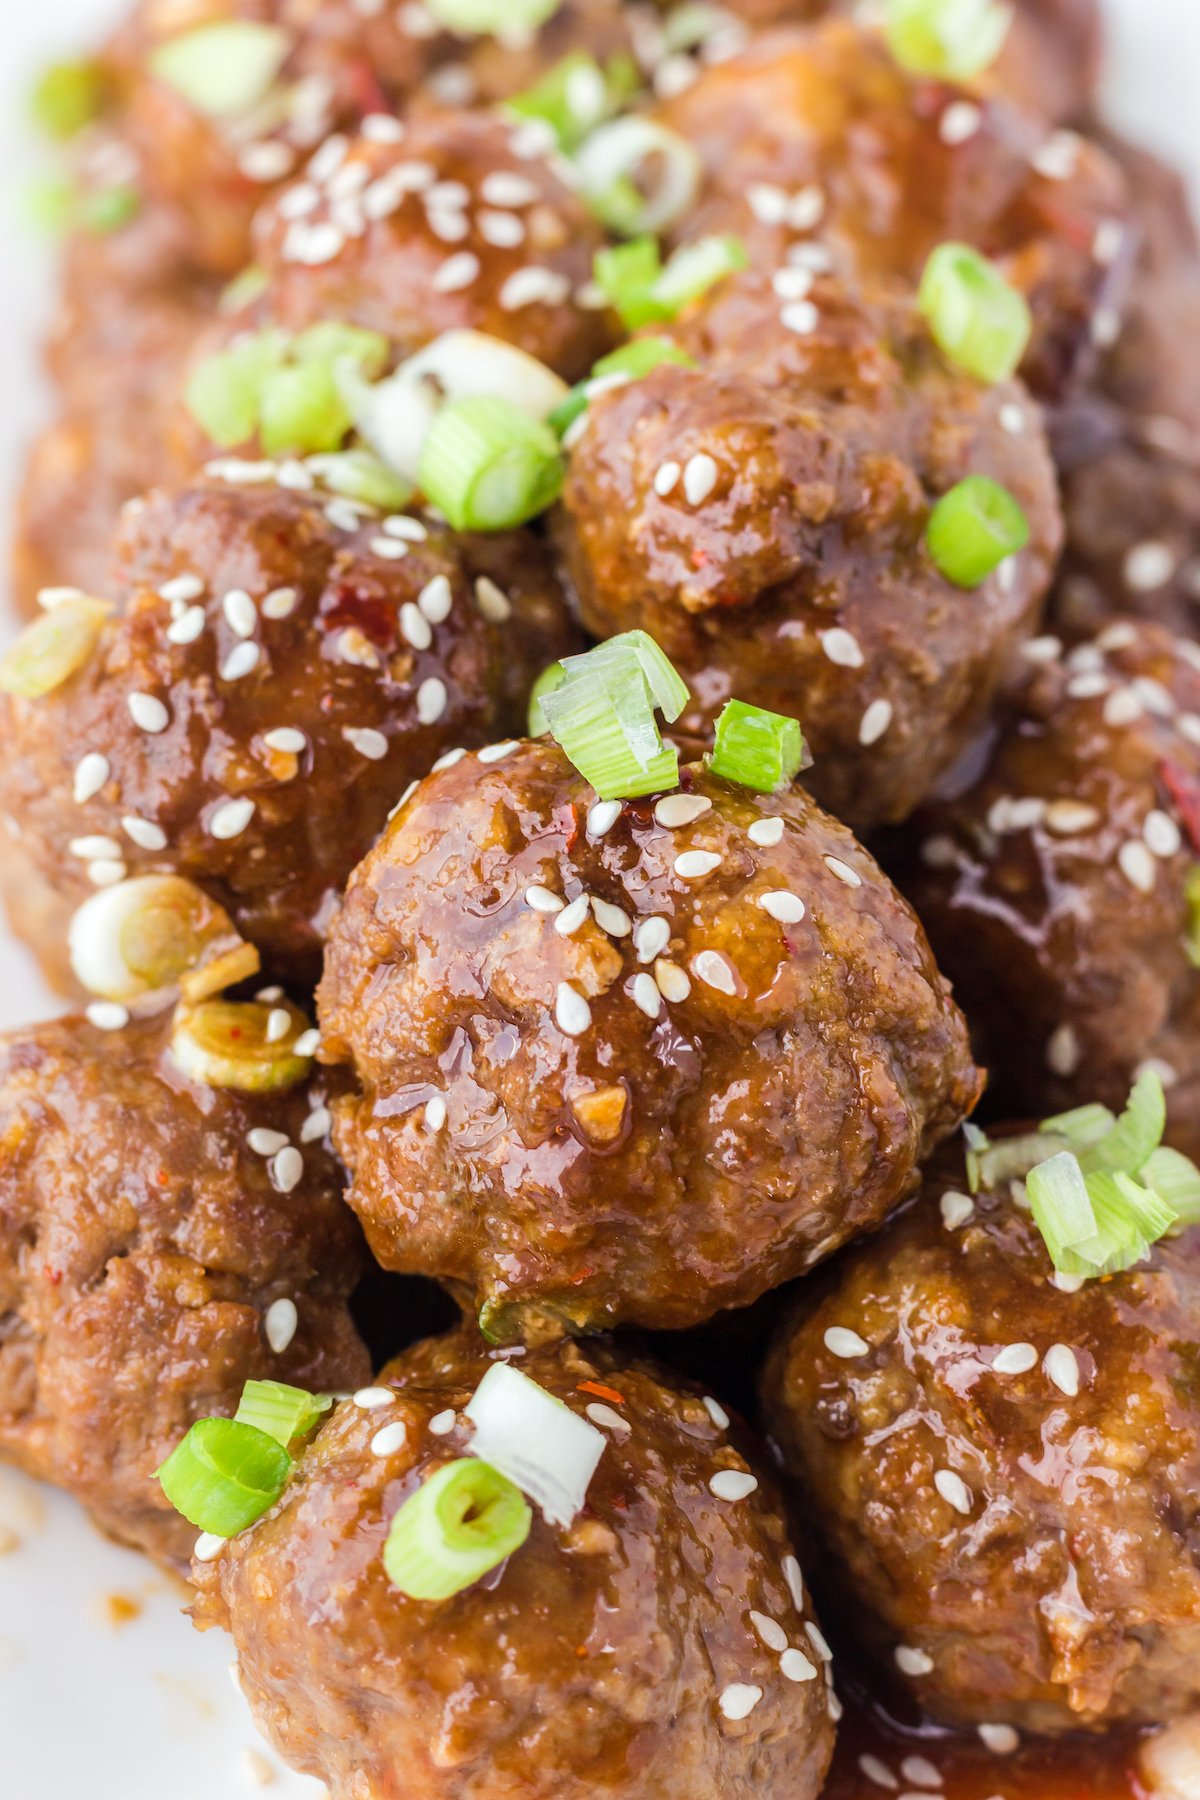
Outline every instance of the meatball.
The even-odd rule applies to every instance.
[[[986,387],[947,365],[909,299],[859,295],[831,278],[791,286],[786,269],[773,280],[750,274],[729,281],[675,333],[695,367],[664,363],[644,379],[595,397],[572,453],[558,536],[587,626],[601,636],[642,625],[661,643],[691,685],[693,701],[680,726],[703,741],[731,695],[800,718],[815,755],[809,781],[821,802],[859,829],[906,817],[982,728],[1018,643],[1035,629],[1061,541],[1056,484],[1037,409],[1018,382]],[[935,500],[969,473],[995,478],[1018,499],[1030,525],[1030,545],[972,592],[942,576],[923,543]]]
[[[680,226],[688,240],[711,231],[734,231],[745,240],[757,263],[775,270],[790,253],[808,266],[834,267],[841,274],[916,284],[932,249],[948,239],[971,243],[990,256],[1030,300],[1036,331],[1023,371],[1042,397],[1058,397],[1092,358],[1095,320],[1108,318],[1123,289],[1123,270],[1095,253],[1098,228],[1126,215],[1125,184],[1118,169],[1105,154],[1070,132],[1053,133],[1000,100],[908,76],[895,64],[878,34],[838,19],[819,27],[765,33],[742,55],[713,68],[658,111],[662,122],[695,144],[705,170],[699,203]]]
[[[383,1266],[432,1274],[454,1284],[497,1342],[596,1329],[623,1321],[676,1328],[753,1300],[880,1220],[911,1188],[916,1163],[968,1112],[979,1086],[960,1019],[916,921],[853,837],[798,789],[768,800],[691,768],[683,791],[654,801],[603,804],[550,740],[496,745],[429,776],[355,874],[330,936],[320,997],[324,1056],[354,1064],[363,1092],[341,1104],[335,1135],[354,1180],[348,1195]]]
[[[999,1108],[1026,1115],[1095,1100],[1121,1106],[1137,1068],[1150,1060],[1166,1082],[1173,1138],[1183,1150],[1200,1150],[1200,997],[1192,873],[1200,851],[1200,657],[1193,646],[1153,626],[1122,621],[1063,656],[1051,639],[1032,647],[1053,660],[1035,664],[987,761],[963,792],[922,812],[889,862],[918,911],[972,1024]]]
[[[1158,1723],[1194,1708],[1200,1698],[1200,1585],[1194,1555],[1200,1458],[1200,1402],[1193,1345],[1200,1292],[1200,1240],[1195,1232],[1158,1245],[1148,1261],[1115,1278],[1060,1287],[1036,1226],[1007,1190],[968,1197],[960,1154],[935,1162],[918,1201],[878,1236],[842,1258],[821,1294],[803,1295],[764,1368],[762,1391],[774,1432],[830,1559],[830,1579],[866,1641],[930,1716],[957,1724],[1006,1723],[1048,1734],[1120,1723]]]
[[[590,1414],[606,1436],[583,1512],[568,1526],[551,1524],[535,1509],[529,1537],[490,1577],[444,1602],[413,1601],[390,1584],[381,1557],[391,1518],[428,1478],[471,1448],[464,1409],[490,1362],[464,1335],[421,1346],[384,1369],[381,1388],[336,1408],[272,1512],[194,1571],[197,1623],[233,1631],[240,1683],[259,1722],[288,1761],[328,1782],[333,1800],[584,1800],[601,1793],[615,1800],[696,1800],[757,1792],[767,1800],[815,1800],[832,1750],[831,1699],[820,1671],[824,1641],[807,1608],[777,1493],[746,1436],[715,1401],[672,1389],[657,1372],[601,1345],[549,1347],[522,1359],[521,1371],[579,1415]]]
[[[69,906],[128,871],[174,870],[200,883],[224,905],[277,974],[314,984],[327,919],[350,872],[370,846],[406,785],[455,744],[486,742],[519,717],[532,676],[569,644],[563,608],[533,540],[521,533],[479,545],[411,515],[387,516],[320,492],[305,464],[271,471],[229,462],[225,481],[212,474],[176,494],[157,494],[130,510],[118,554],[125,608],[102,625],[88,624],[74,670],[47,694],[0,693],[8,753],[0,770],[0,804],[18,838],[11,855],[25,858]]]
[[[340,1173],[323,1142],[324,1086],[319,1082],[261,1094],[200,1086],[187,1078],[169,1050],[169,1025],[160,1018],[110,1030],[73,1018],[8,1034],[0,1044],[0,1455],[75,1493],[106,1532],[167,1562],[186,1563],[195,1534],[171,1509],[150,1476],[195,1417],[235,1411],[246,1378],[274,1378],[317,1389],[354,1387],[368,1365],[346,1304],[361,1265],[360,1239],[339,1194]]]

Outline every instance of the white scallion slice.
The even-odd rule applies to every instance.
[[[402,364],[396,374],[412,381],[432,381],[447,400],[486,395],[505,399],[537,420],[545,420],[565,400],[570,391],[568,385],[544,363],[514,345],[481,332],[466,329],[447,331]]]
[[[1097,1222],[1085,1179],[1077,1157],[1071,1151],[1059,1151],[1027,1172],[1026,1187],[1032,1213],[1056,1269],[1065,1270],[1064,1259],[1075,1247],[1096,1239]]]
[[[527,34],[534,32],[558,10],[561,0],[426,0],[426,8],[439,25],[460,35]]]
[[[1041,1132],[1065,1139],[1068,1147],[1077,1152],[1091,1148],[1100,1142],[1116,1123],[1116,1117],[1108,1107],[1091,1102],[1042,1121]]]
[[[310,1031],[309,1021],[290,1002],[265,1003],[210,1000],[195,1006],[181,1005],[176,1009],[170,1049],[183,1074],[199,1085],[250,1092],[272,1091],[292,1087],[309,1073],[312,1058],[297,1049],[298,1041]],[[289,1029],[278,1037],[276,1016],[281,1007],[289,1013]]]
[[[588,1489],[607,1444],[604,1434],[531,1379],[507,1363],[497,1362],[488,1370],[465,1410],[475,1429],[471,1452],[501,1472],[534,1501],[551,1524],[569,1526],[585,1504]]]
[[[211,118],[235,118],[251,112],[267,97],[291,51],[293,42],[286,30],[250,20],[227,20],[197,27],[150,50],[148,61],[152,74],[179,93],[197,111]]]
[[[258,950],[241,939],[228,915],[194,883],[174,875],[148,875],[119,882],[92,895],[75,913],[67,935],[72,969],[84,989],[102,998],[127,1005],[166,1000],[179,989],[194,1003],[258,972]]]
[[[104,625],[114,609],[103,601],[82,595],[61,601],[26,627],[0,662],[0,691],[27,699],[40,699],[65,684],[89,659],[97,647]]]
[[[699,154],[693,145],[673,131],[643,116],[627,116],[601,126],[586,139],[574,159],[585,197],[601,219],[621,236],[655,235],[670,227],[689,210],[696,198],[702,173]]]

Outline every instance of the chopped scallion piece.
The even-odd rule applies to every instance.
[[[425,1480],[393,1517],[382,1557],[390,1582],[410,1599],[442,1602],[472,1585],[523,1546],[532,1526],[532,1512],[517,1486],[484,1460],[465,1458],[446,1464]]]
[[[147,59],[151,74],[180,94],[197,111],[209,117],[227,119],[248,113],[267,97],[291,51],[292,41],[286,30],[250,20],[227,20],[200,26],[151,49]]]
[[[659,336],[645,336],[634,340],[602,358],[595,364],[588,379],[576,385],[557,408],[549,415],[548,422],[561,437],[590,404],[595,384],[607,384],[613,377],[624,376],[633,382],[666,363],[694,369],[695,359],[669,339]]]
[[[555,662],[542,671],[531,689],[528,705],[528,732],[531,737],[537,737],[546,733],[548,726],[542,703],[546,694],[554,692],[567,680],[567,671],[562,662]]]
[[[350,362],[368,378],[373,380],[382,374],[389,360],[390,348],[388,339],[382,333],[336,321],[323,321],[295,335],[289,343],[289,354],[292,361],[300,365],[319,364],[332,367],[344,361]]]
[[[1026,1190],[1032,1213],[1056,1269],[1065,1270],[1069,1251],[1096,1238],[1096,1219],[1084,1176],[1077,1157],[1069,1151],[1060,1151],[1029,1171],[1026,1178]]]
[[[791,717],[771,712],[737,700],[729,700],[717,720],[714,748],[707,760],[713,773],[759,792],[773,792],[790,783],[806,764],[806,749],[799,722]]]
[[[582,143],[575,160],[583,194],[599,218],[614,232],[629,237],[663,232],[685,214],[694,201],[701,178],[701,160],[694,146],[679,134],[642,115],[631,115],[600,126]],[[648,169],[654,171],[644,190],[637,178]]]
[[[560,666],[564,676],[556,686],[539,683],[537,716],[602,799],[629,798],[674,787],[678,780],[678,751],[663,744],[654,715],[656,707],[673,721],[688,703],[688,689],[660,648],[644,631],[624,633],[581,655],[566,658]]]
[[[273,1091],[292,1087],[309,1073],[312,1053],[304,1051],[304,1041],[312,1035],[306,1017],[287,1001],[275,1003],[208,1000],[195,1005],[180,1005],[175,1012],[170,1046],[173,1057],[186,1077],[199,1085],[248,1092]],[[279,1013],[286,1011],[290,1019],[286,1031],[278,1033]]]
[[[933,508],[926,527],[926,541],[930,556],[941,573],[954,584],[965,589],[975,589],[1010,556],[1020,551],[1029,540],[1029,525],[1024,513],[1011,494],[988,476],[968,476],[945,494]]]
[[[82,193],[78,198],[76,213],[80,227],[98,236],[107,236],[119,230],[137,216],[141,207],[141,196],[137,188],[130,185],[116,185]]]
[[[331,1396],[315,1394],[279,1381],[246,1381],[235,1417],[236,1422],[252,1426],[286,1448],[294,1439],[306,1436],[333,1404]]]
[[[272,328],[248,335],[199,364],[189,378],[185,396],[188,409],[212,441],[229,450],[259,435],[267,455],[334,452],[355,421],[342,378],[349,371],[364,377],[381,372],[388,358],[388,341],[377,333],[329,321],[292,337]]]
[[[966,245],[946,242],[930,255],[921,281],[918,304],[938,345],[950,360],[983,382],[997,383],[1013,375],[1024,355],[1032,332],[1032,318],[1025,297],[1005,280],[988,260]]]
[[[283,1491],[292,1462],[287,1452],[273,1437],[249,1424],[222,1418],[204,1418],[196,1422],[155,1473],[168,1500],[185,1519],[202,1531],[227,1539],[248,1527],[273,1505]]]
[[[1161,1142],[1166,1123],[1166,1103],[1161,1078],[1154,1070],[1144,1070],[1136,1081],[1125,1109],[1103,1138],[1080,1155],[1085,1174],[1097,1170],[1137,1175],[1152,1152]]]
[[[253,437],[257,428],[262,391],[269,374],[283,367],[287,346],[286,335],[277,331],[262,331],[239,340],[227,350],[216,353],[198,364],[189,377],[184,396],[189,412],[213,443],[224,449],[232,449]]]
[[[1092,1102],[1042,1121],[1041,1132],[1066,1139],[1068,1147],[1076,1152],[1087,1149],[1100,1142],[1116,1123],[1115,1115],[1105,1106]]]
[[[719,281],[749,267],[749,257],[743,242],[734,235],[711,235],[682,246],[671,255],[655,287],[655,296],[659,304],[667,309],[667,316],[674,318],[693,301],[703,296]]]
[[[884,31],[889,48],[900,65],[913,74],[943,80],[966,81],[992,65],[1003,47],[1012,22],[1012,7],[997,0],[884,0]]]
[[[510,402],[495,396],[481,395],[449,403],[435,417],[420,451],[419,484],[427,499],[442,512],[456,530],[497,531],[521,525],[550,506],[561,491],[565,471],[554,431]]]
[[[648,236],[597,253],[594,265],[595,282],[631,332],[651,323],[670,321],[723,278],[748,266],[748,257],[741,240],[731,236],[711,236],[677,249],[664,267],[656,241]]]
[[[464,1410],[474,1429],[473,1450],[519,1486],[538,1506],[549,1523],[568,1527],[585,1505],[588,1489],[607,1444],[603,1433],[555,1395],[508,1362],[493,1362]]]
[[[399,511],[409,504],[414,487],[370,451],[359,449],[308,458],[308,466],[329,491],[386,511]]]
[[[1122,1172],[1096,1171],[1086,1176],[1086,1185],[1096,1221],[1096,1233],[1090,1241],[1068,1248],[1059,1266],[1062,1272],[1092,1278],[1122,1272],[1143,1259],[1155,1243],[1177,1222],[1177,1214],[1160,1196]]]
[[[1164,1203],[1173,1209],[1181,1223],[1191,1224],[1200,1222],[1200,1170],[1190,1159],[1170,1147],[1161,1146],[1150,1153],[1138,1174],[1138,1179],[1157,1194]]]
[[[65,140],[75,136],[98,118],[104,107],[106,94],[103,71],[95,62],[82,60],[59,63],[46,69],[35,85],[31,101],[33,117],[39,128],[53,138]]]
[[[107,602],[82,595],[62,601],[29,623],[0,660],[0,691],[31,700],[39,699],[59,688],[91,658],[113,609]]]
[[[640,76],[633,59],[624,56],[612,57],[603,69],[587,51],[577,51],[564,58],[530,88],[504,102],[507,110],[521,118],[543,120],[554,132],[560,148],[568,154],[574,151],[589,133],[615,113],[639,90]]]
[[[625,685],[630,656],[635,660],[644,678],[653,706],[662,711],[668,720],[674,722],[685,708],[690,697],[688,688],[658,644],[644,630],[632,630],[606,641],[583,655],[565,659],[564,664],[569,676],[585,665],[590,670],[611,671],[614,690]]]
[[[314,361],[273,371],[264,380],[259,397],[259,418],[258,433],[263,450],[270,456],[336,451],[353,423],[351,411],[343,399],[332,368],[326,363]]]
[[[558,10],[561,0],[426,0],[427,9],[440,26],[459,35],[526,34],[534,32]]]

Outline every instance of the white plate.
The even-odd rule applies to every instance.
[[[319,1785],[288,1774],[259,1744],[245,1708],[228,1679],[229,1645],[219,1632],[198,1636],[178,1614],[187,1597],[140,1558],[104,1542],[68,1500],[0,1469],[0,1524],[21,1539],[17,1550],[0,1558],[0,1791],[7,1800],[232,1800],[255,1791],[266,1773],[270,1795],[287,1800],[320,1794]],[[1110,0],[1112,43],[1107,87],[1113,120],[1189,168],[1200,196],[1200,9],[1193,0]],[[3,436],[0,440],[0,493],[10,495],[20,445],[39,413],[34,343],[51,278],[45,260],[13,226],[17,183],[9,182],[0,219],[0,352]],[[35,151],[20,125],[31,70],[97,36],[116,9],[108,0],[3,0],[4,53],[0,70],[0,168],[25,179],[32,171]],[[23,951],[0,936],[0,1028],[57,1011]],[[127,1623],[114,1624],[114,1596],[139,1609]]]

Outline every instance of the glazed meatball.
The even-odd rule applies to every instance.
[[[457,761],[424,781],[353,878],[329,942],[320,998],[324,1056],[353,1063],[363,1091],[340,1109],[336,1139],[354,1177],[349,1196],[384,1267],[427,1272],[453,1283],[499,1342],[595,1329],[622,1321],[677,1328],[754,1299],[881,1219],[911,1187],[916,1162],[969,1111],[978,1089],[962,1026],[918,924],[853,837],[798,789],[768,800],[689,768],[684,791],[654,801],[596,806],[594,793],[551,741],[503,744]]]
[[[381,1388],[336,1408],[272,1512],[195,1572],[197,1623],[226,1625],[236,1641],[239,1681],[260,1725],[292,1764],[327,1781],[334,1800],[588,1800],[601,1793],[615,1800],[695,1800],[756,1793],[768,1800],[811,1800],[818,1794],[834,1740],[818,1630],[807,1610],[778,1495],[745,1435],[716,1402],[673,1389],[648,1365],[629,1362],[603,1345],[546,1348],[521,1360],[520,1370],[576,1413],[596,1419],[606,1438],[582,1511],[570,1526],[552,1525],[535,1509],[529,1538],[489,1577],[443,1602],[414,1601],[390,1584],[381,1556],[392,1517],[428,1478],[471,1449],[471,1427],[462,1412],[490,1363],[466,1336],[424,1345],[384,1369]]]
[[[765,1368],[762,1387],[771,1425],[830,1558],[830,1580],[865,1641],[930,1716],[960,1725],[999,1721],[1047,1734],[1125,1722],[1160,1723],[1197,1705],[1200,1591],[1193,1550],[1200,1474],[1200,1403],[1193,1346],[1200,1291],[1200,1244],[1195,1233],[1159,1244],[1148,1261],[1117,1277],[1062,1289],[1031,1215],[1005,1190],[969,1196],[960,1155],[935,1162],[918,1201],[879,1235],[842,1258],[821,1295],[802,1295]]]
[[[1072,133],[1052,133],[1005,102],[903,74],[876,33],[837,19],[816,28],[766,33],[743,54],[712,69],[659,111],[662,122],[696,145],[704,170],[700,202],[679,228],[687,239],[718,230],[741,235],[757,263],[773,271],[788,260],[853,276],[916,284],[932,250],[947,239],[970,243],[993,258],[1030,301],[1036,330],[1022,371],[1042,397],[1058,397],[1093,359],[1093,329],[1121,296],[1123,270],[1095,254],[1097,230],[1126,214],[1125,181],[1108,156]]]
[[[693,690],[681,729],[704,741],[730,696],[799,717],[816,759],[808,779],[821,802],[859,829],[906,817],[981,728],[1019,642],[1036,628],[1061,539],[1056,484],[1037,409],[1018,382],[987,387],[948,366],[907,298],[857,295],[832,278],[791,287],[787,269],[774,279],[747,274],[728,282],[675,333],[695,367],[664,363],[644,379],[595,397],[572,455],[558,537],[587,627],[601,636],[642,625],[662,644]],[[1029,546],[973,591],[956,586],[940,573],[923,541],[933,502],[968,474],[991,476],[1017,497],[1030,526]]]
[[[90,654],[48,694],[0,694],[8,752],[0,776],[1,805],[17,838],[8,855],[27,861],[71,909],[94,888],[127,873],[170,869],[197,881],[226,907],[277,974],[313,984],[327,919],[350,872],[370,846],[405,786],[451,746],[486,742],[522,715],[528,682],[568,644],[562,604],[531,539],[521,534],[477,544],[409,514],[385,516],[318,491],[305,465],[288,464],[282,487],[264,471],[230,463],[227,482],[211,475],[176,494],[158,494],[130,510],[119,554],[125,607],[99,628]],[[43,937],[53,942],[59,923],[50,919]]]
[[[200,1086],[186,1077],[169,1048],[169,1026],[160,1018],[110,1030],[74,1018],[8,1034],[0,1045],[0,1455],[75,1493],[106,1532],[167,1562],[186,1563],[195,1535],[149,1478],[195,1417],[235,1411],[246,1378],[274,1378],[315,1389],[346,1388],[363,1379],[368,1363],[346,1305],[362,1261],[359,1236],[340,1198],[340,1170],[323,1145],[323,1084],[258,1094]]]
[[[1137,1068],[1150,1060],[1166,1082],[1173,1137],[1181,1149],[1200,1149],[1195,1121],[1200,1077],[1200,976],[1195,965],[1192,871],[1200,854],[1200,662],[1194,647],[1154,627],[1123,621],[1063,656],[1052,639],[1033,646],[1053,660],[1035,665],[987,762],[964,792],[919,814],[890,865],[913,901],[977,1035],[977,1049],[992,1071],[992,1097],[1000,1108],[1027,1115],[1097,1099],[1120,1107]]]

